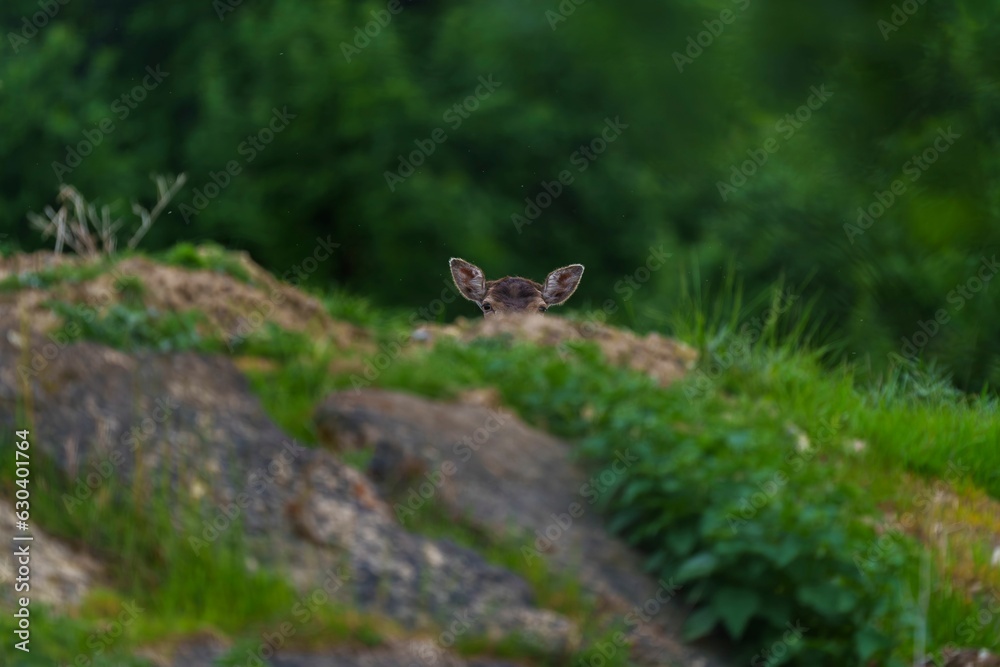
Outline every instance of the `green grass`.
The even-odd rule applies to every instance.
[[[285,622],[295,621],[298,632],[293,645],[381,642],[381,630],[392,626],[380,619],[344,609],[329,601],[316,602],[300,595],[281,572],[248,566],[248,555],[239,518],[215,540],[192,544],[192,537],[203,537],[204,521],[218,514],[214,507],[201,507],[183,495],[171,490],[170,482],[155,471],[137,472],[127,485],[113,473],[86,497],[74,495],[78,487],[36,450],[32,450],[32,522],[77,548],[85,549],[107,566],[114,592],[97,590],[84,602],[78,618],[56,617],[39,607],[33,655],[40,665],[74,661],[77,655],[94,656],[93,636],[103,643],[102,627],[116,619],[128,602],[143,610],[140,614],[132,615],[121,636],[107,642],[108,660],[121,660],[137,647],[157,641],[170,641],[203,630],[235,636],[264,632]],[[0,461],[0,496],[11,498],[16,490],[12,456]],[[19,664],[8,641],[0,650],[7,664]],[[305,605],[309,612],[307,621],[295,606]],[[11,451],[6,442],[0,449]]]
[[[773,627],[797,614],[808,617],[814,628],[789,664],[849,664],[869,655],[884,664],[907,664],[917,626],[926,622],[931,650],[952,643],[997,648],[997,624],[968,624],[987,603],[970,594],[969,581],[1000,591],[1000,576],[978,544],[956,543],[973,558],[929,550],[902,533],[881,547],[873,526],[886,506],[913,513],[925,533],[943,519],[918,500],[931,481],[947,478],[963,500],[981,492],[1000,500],[1000,417],[995,397],[962,395],[931,369],[897,368],[887,377],[871,378],[862,367],[827,368],[828,350],[809,347],[820,326],[809,323],[809,302],[783,309],[775,291],[747,302],[732,284],[716,299],[695,293],[675,315],[658,319],[698,347],[703,359],[689,378],[666,390],[641,374],[608,366],[594,346],[573,343],[557,350],[495,340],[463,344],[444,339],[431,348],[410,346],[369,384],[436,397],[449,397],[466,388],[491,385],[530,423],[576,441],[581,464],[599,470],[623,446],[641,451],[641,460],[602,501],[610,526],[647,554],[650,572],[683,578],[686,599],[698,608],[686,631],[693,636],[713,628],[732,637],[750,655],[771,639]],[[166,531],[166,510],[129,509],[120,524],[111,496],[94,501],[93,515],[68,524],[50,507],[53,530],[64,536],[91,534],[113,546],[104,556],[118,563],[144,563],[115,584],[121,595],[146,587],[159,592],[156,629],[139,627],[131,641],[207,625],[239,635],[239,628],[267,626],[241,589],[256,586],[268,608],[281,608],[293,593],[280,581],[252,582],[241,560],[242,546],[236,541],[206,564],[189,560],[176,545],[156,543],[135,525]],[[311,412],[328,391],[357,386],[357,371],[330,371],[350,355],[273,327],[241,344],[235,352],[273,361],[248,373],[271,418],[298,438],[312,443]],[[554,577],[545,569],[532,570],[503,543],[430,511],[414,529],[469,545],[530,581],[543,605],[585,618],[586,600],[577,580]],[[120,348],[225,349],[192,335],[196,323],[175,315],[153,319],[127,303],[110,319],[88,324],[88,336]],[[335,295],[324,299],[331,314],[371,328],[375,341],[398,341],[409,327],[403,315],[372,308],[364,299]],[[749,512],[745,503],[780,473],[788,476],[780,491]],[[531,653],[526,646],[485,646],[483,638],[468,638],[465,652]],[[998,534],[1000,519],[986,514],[962,517]],[[768,306],[785,313],[747,328],[755,312]],[[927,616],[913,605],[921,585],[931,587]],[[920,579],[918,565],[925,554],[932,555],[930,584]],[[78,633],[68,626],[63,636],[71,645]],[[871,565],[860,571],[854,563],[859,555]],[[816,587],[819,580],[838,581],[835,587]],[[353,464],[363,468],[367,456],[361,452]],[[78,323],[84,314],[64,309]]]
[[[686,289],[678,312],[662,319],[680,338],[697,346],[703,358],[692,380],[698,390],[718,368],[726,368],[720,378],[707,381],[712,391],[750,397],[762,396],[773,400],[786,416],[803,426],[814,422],[818,410],[848,415],[845,429],[871,446],[872,454],[887,466],[905,468],[929,477],[944,477],[956,459],[971,467],[969,477],[994,497],[1000,499],[1000,448],[989,445],[1000,441],[1000,402],[993,394],[967,395],[957,391],[941,370],[914,365],[894,367],[887,375],[872,376],[865,366],[842,366],[831,369],[826,363],[834,349],[812,347],[812,340],[823,336],[824,326],[810,319],[816,300],[783,307],[781,294],[802,294],[804,286],[788,290],[780,280],[770,291],[745,304],[741,287],[732,280],[714,294],[702,293],[697,275]],[[753,327],[753,315],[769,307],[781,314]]]
[[[63,284],[75,284],[86,282],[106,273],[118,262],[117,258],[100,257],[94,260],[77,265],[71,264],[62,264],[36,272],[28,272],[10,275],[0,281],[0,291],[14,291],[31,288],[38,289],[44,289]],[[80,259],[74,256],[74,260]]]
[[[227,275],[247,284],[252,282],[250,274],[236,256],[219,245],[212,243],[203,243],[196,246],[189,243],[180,243],[168,250],[153,257],[167,264],[184,268],[207,270]]]
[[[309,293],[322,301],[328,314],[335,319],[355,324],[359,326],[370,328],[377,334],[384,334],[405,331],[407,324],[405,312],[375,307],[368,299],[340,290],[329,292],[307,289]]]
[[[865,516],[877,516],[875,504],[893,498],[899,482],[892,470],[910,470],[929,479],[945,475],[956,448],[944,434],[972,434],[968,444],[960,448],[969,481],[997,496],[993,451],[985,446],[998,427],[994,401],[941,394],[915,397],[901,389],[859,389],[850,373],[828,373],[815,356],[783,346],[760,346],[742,362],[731,366],[707,388],[694,377],[670,390],[660,390],[638,374],[605,368],[594,350],[581,345],[569,360],[530,346],[484,341],[466,346],[444,342],[428,353],[399,361],[380,375],[376,384],[434,396],[451,396],[465,387],[487,384],[498,386],[506,402],[535,424],[583,441],[581,450],[593,466],[617,446],[643,447],[645,461],[661,460],[707,423],[713,430],[689,444],[691,466],[673,471],[679,502],[698,508],[703,522],[707,505],[694,500],[713,480],[697,470],[714,470],[703,461],[733,459],[727,479],[766,480],[780,465],[794,439],[786,433],[790,423],[823,450],[789,495],[795,500],[775,514],[777,523],[761,532],[761,540],[772,540],[795,525],[802,550],[815,539],[817,547],[840,553],[837,569],[875,538]],[[917,584],[913,561],[917,548],[910,538],[902,538],[878,577],[855,578],[871,613],[879,615],[883,639],[864,633],[865,625],[854,639],[832,637],[818,650],[836,652],[856,641],[859,651],[877,650],[890,640],[904,656],[915,623],[905,601]],[[977,607],[943,575],[937,577],[927,620],[934,647],[959,640],[954,631]],[[680,535],[687,520],[682,512],[668,524],[650,524],[651,516],[633,528],[622,518],[616,526],[656,555],[662,552],[641,538],[645,532]],[[650,508],[663,508],[668,496],[645,498],[625,486],[612,516],[625,517],[640,499]],[[973,634],[973,640],[987,647],[996,642],[992,625]],[[832,525],[849,529],[831,543],[826,536]],[[745,579],[745,560],[733,566],[736,575]],[[671,559],[668,552],[650,565],[661,567]],[[331,378],[331,386],[347,386],[347,378]],[[653,479],[671,479],[666,470],[653,473]],[[853,452],[853,441],[863,443],[863,452]],[[831,617],[831,628],[839,627],[842,619]],[[869,488],[858,487],[858,479],[872,482]],[[707,549],[725,545],[708,541]],[[802,520],[811,514],[815,518],[811,524]],[[881,600],[895,601],[886,609]]]
[[[938,378],[901,369],[875,387],[859,389],[853,368],[826,370],[815,356],[781,347],[748,358],[740,367],[730,369],[713,387],[714,392],[746,397],[759,397],[773,402],[786,418],[815,433],[818,428],[816,414],[846,415],[843,431],[865,443],[873,458],[887,466],[904,468],[928,477],[945,477],[951,464],[961,462],[970,479],[994,497],[1000,499],[1000,449],[990,444],[1000,442],[1000,403],[992,396],[968,396],[952,391]]]
[[[288,622],[293,629],[284,646],[302,650],[316,650],[337,645],[379,645],[387,638],[408,635],[391,621],[296,592],[280,574],[265,570],[247,570],[247,553],[238,521],[216,541],[192,548],[191,538],[201,534],[201,516],[196,507],[183,508],[191,502],[170,492],[164,481],[138,474],[128,487],[111,477],[85,500],[73,500],[74,489],[48,459],[34,452],[32,473],[33,501],[32,518],[51,534],[88,551],[108,566],[113,590],[92,590],[75,617],[56,616],[36,604],[32,664],[70,663],[82,655],[93,660],[96,645],[104,648],[97,664],[143,664],[128,655],[141,646],[178,641],[189,635],[206,631],[239,639],[222,664],[244,664],[248,651],[260,650],[261,636],[272,635]],[[526,564],[514,542],[496,539],[459,524],[442,521],[443,513],[421,511],[421,522],[412,529],[482,549],[490,562],[516,570],[530,582],[543,605],[584,621],[591,606],[573,577],[555,576],[540,563]],[[461,654],[532,659],[535,665],[563,664],[528,640],[512,636],[499,641],[468,635],[454,646]],[[14,466],[7,462],[0,469],[0,495],[11,497],[15,489]],[[135,607],[142,613],[130,614],[121,635],[109,640],[104,629]],[[12,665],[17,657],[7,643],[0,653]],[[3,618],[0,629],[12,629],[10,619]]]
[[[110,637],[111,632],[117,633],[115,626],[105,629],[101,621],[111,624],[118,620],[116,614],[78,618],[57,615],[43,605],[33,604],[31,608],[31,634],[30,652],[26,653],[14,648],[9,638],[13,638],[14,622],[8,613],[0,617],[0,631],[6,639],[0,646],[0,664],[22,667],[51,667],[55,665],[69,665],[86,664],[90,667],[145,667],[148,663],[128,655],[127,640]]]
[[[0,281],[0,291],[14,291],[27,288],[47,289],[62,284],[75,284],[89,281],[108,272],[123,259],[133,256],[145,256],[141,253],[128,251],[111,256],[103,255],[88,261],[83,261],[77,255],[69,255],[77,264],[63,264],[36,272],[27,272],[9,276]],[[252,283],[250,274],[237,257],[217,244],[205,243],[196,246],[188,243],[181,243],[167,251],[151,256],[152,260],[183,268],[207,270],[227,275],[245,283]],[[135,277],[125,276],[123,282]]]
[[[685,469],[650,470],[654,480],[676,475],[675,488],[681,504],[696,510],[659,524],[644,520],[634,527],[622,519],[611,525],[651,553],[650,568],[660,573],[670,559],[683,562],[682,553],[664,552],[642,538],[643,531],[680,536],[688,522],[706,519],[713,499],[697,500],[704,489],[712,489],[713,475],[746,475],[731,501],[737,509],[740,495],[755,492],[754,484],[781,470],[791,439],[787,431],[791,422],[823,453],[800,474],[789,495],[797,502],[785,503],[770,524],[755,516],[757,533],[751,533],[751,544],[794,533],[793,556],[801,558],[805,577],[800,584],[781,580],[781,569],[787,566],[786,555],[776,554],[775,586],[804,585],[814,579],[820,567],[853,569],[853,556],[876,538],[865,517],[876,517],[875,501],[891,497],[896,487],[889,470],[901,464],[891,454],[877,453],[878,441],[868,442],[863,452],[852,452],[843,444],[865,436],[864,425],[879,421],[865,412],[872,396],[854,387],[849,376],[833,377],[811,356],[780,347],[758,349],[745,365],[733,366],[694,401],[686,395],[698,378],[665,392],[637,373],[608,367],[589,345],[568,345],[569,356],[527,345],[484,340],[467,346],[445,340],[432,350],[399,359],[379,376],[374,384],[439,397],[452,396],[464,388],[493,384],[526,419],[551,431],[580,440],[588,464],[598,467],[612,449],[630,444],[645,448],[644,461],[658,461],[684,441],[686,428],[697,431],[696,424],[713,424],[712,431],[687,444]],[[802,659],[823,665],[822,651],[832,655],[855,642],[858,651],[888,651],[892,641],[904,652],[916,620],[906,610],[906,597],[917,584],[912,564],[916,545],[904,537],[889,558],[879,559],[871,576],[851,575],[856,592],[844,600],[868,600],[856,612],[875,614],[883,635],[869,634],[862,625],[853,639],[835,633]],[[938,577],[927,619],[935,647],[955,640],[947,631],[975,610],[960,591]],[[974,421],[983,408],[940,397],[923,408],[929,416],[952,411],[952,419]],[[641,492],[626,491],[608,508],[613,517],[628,517],[632,505],[640,501],[662,513],[667,497],[645,499]],[[349,375],[314,377],[307,383],[310,406],[332,388],[351,386]],[[257,386],[299,386],[308,365],[284,368],[268,382],[259,377]],[[417,531],[454,537],[455,525],[436,526],[417,526]],[[495,548],[472,534],[461,541],[486,554]],[[816,607],[832,604],[839,592],[816,590]],[[821,563],[808,555],[814,549],[832,550],[838,558]],[[540,586],[551,580],[518,570],[519,562],[507,565]],[[745,636],[748,647],[760,645],[767,637],[763,631]],[[904,429],[893,434],[899,447],[905,446],[912,436]],[[701,547],[733,549],[732,541],[714,543],[710,537]],[[992,640],[989,627],[975,636],[985,646]],[[689,602],[707,599],[706,583]],[[716,577],[719,591],[733,583],[726,577]],[[704,460],[727,461],[727,468],[708,466]],[[842,627],[843,619],[836,615],[829,620],[831,628]],[[740,578],[742,560],[727,566]],[[725,621],[722,616],[709,617],[708,628]],[[870,483],[871,493],[862,493],[858,481]],[[456,369],[446,374],[435,372],[435,368]],[[732,387],[752,386],[746,394]],[[831,526],[846,528],[831,536]],[[973,466],[977,474],[989,472],[980,466]],[[761,613],[776,614],[761,606]]]
[[[145,285],[140,277],[135,275],[122,275],[117,281],[116,286],[119,291],[121,304],[134,308],[140,307],[143,303],[143,299],[146,291]]]
[[[423,504],[418,511],[406,516],[403,525],[409,531],[437,539],[447,539],[480,553],[488,562],[518,574],[530,585],[535,595],[538,606],[559,612],[581,623],[586,623],[593,615],[594,600],[585,591],[574,573],[561,573],[553,571],[542,558],[526,559],[521,549],[535,537],[512,530],[504,534],[498,534],[480,529],[461,517],[456,517],[432,497]]]
[[[195,350],[207,352],[217,352],[222,350],[222,342],[199,333],[205,321],[204,315],[195,311],[163,312],[135,303],[125,302],[112,304],[103,312],[98,312],[86,305],[72,304],[51,300],[45,303],[53,312],[62,318],[64,330],[79,332],[79,338],[98,342],[115,348],[129,351],[144,348],[163,352],[183,350]],[[131,287],[128,294],[135,295],[136,289]]]
[[[587,665],[597,653],[596,644],[609,641],[613,633],[623,629],[599,616],[595,599],[585,589],[577,572],[553,570],[543,558],[525,558],[522,548],[535,538],[514,529],[500,534],[478,528],[461,517],[455,516],[432,497],[411,515],[407,515],[404,525],[408,531],[436,539],[446,539],[477,552],[488,562],[521,576],[531,588],[536,606],[561,613],[578,625],[584,645],[572,653],[562,656],[553,656],[542,651],[528,638],[513,636],[497,641],[479,636],[462,636],[455,644],[456,652],[465,656],[487,655],[498,658],[531,658],[535,664],[556,664]],[[627,664],[625,652],[618,651],[617,658],[606,663],[612,667]]]
[[[328,375],[327,370],[328,356],[324,354],[290,359],[277,369],[247,370],[246,374],[254,390],[272,419],[290,434],[305,443],[316,444],[316,437],[312,427],[312,414],[319,400],[323,397]]]
[[[756,518],[761,541],[792,532],[798,536],[797,553],[819,548],[840,554],[826,566],[840,569],[877,538],[870,525],[880,514],[877,506],[889,502],[902,511],[920,511],[899,495],[901,472],[908,471],[930,481],[948,476],[958,463],[965,483],[1000,498],[996,448],[1000,426],[995,398],[959,395],[937,376],[900,371],[873,386],[860,379],[852,368],[829,370],[823,364],[824,351],[809,351],[805,344],[811,328],[771,322],[759,332],[753,344],[741,352],[739,321],[705,317],[699,334],[703,351],[713,355],[687,380],[668,391],[658,388],[639,374],[607,367],[593,347],[571,344],[564,359],[551,350],[500,341],[478,341],[468,346],[444,340],[429,352],[413,349],[380,374],[371,385],[400,389],[434,397],[449,397],[470,386],[498,386],[506,402],[533,424],[580,441],[585,464],[598,466],[611,449],[629,444],[645,447],[644,460],[659,461],[687,440],[694,466],[651,473],[656,480],[675,476],[680,501],[700,508],[703,522],[709,505],[696,502],[698,488],[712,488],[712,476],[696,474],[699,468],[736,477],[749,494],[748,480],[765,481],[783,466],[797,432],[819,451],[787,493],[795,502],[773,505],[774,524]],[[920,615],[910,608],[919,583],[914,565],[921,548],[905,535],[868,576],[853,576],[859,592],[851,598],[855,611],[875,615],[850,638],[833,633],[801,658],[816,663],[869,653],[904,662]],[[927,618],[931,649],[959,641],[955,628],[977,611],[977,602],[952,580],[951,563],[935,556],[935,574]],[[682,554],[643,540],[644,532],[682,534],[686,522],[699,520],[682,512],[667,523],[630,526],[628,514],[639,501],[661,508],[668,496],[646,497],[626,484],[608,507],[615,528],[651,553],[652,569],[683,564]],[[271,412],[280,421],[294,422],[330,390],[354,387],[353,375],[311,375],[308,361],[256,378],[256,387],[296,386],[302,388],[301,409],[293,413]],[[728,629],[751,649],[766,638],[733,618]],[[994,646],[996,628],[989,624],[970,635],[974,644]],[[727,578],[701,586],[691,600],[708,600],[711,586],[722,592]],[[699,463],[705,460],[729,460],[728,472]],[[725,617],[706,615],[706,627],[725,627]],[[707,540],[703,547],[733,549],[731,542]],[[841,627],[843,619],[832,615],[828,620],[831,630]],[[745,578],[744,559],[734,566],[736,576]],[[830,525],[844,528],[836,537],[826,538]],[[718,603],[721,610],[733,599],[727,591]],[[881,637],[866,631],[873,622]],[[977,575],[990,576],[984,563]],[[813,607],[833,601],[816,598]],[[712,358],[732,361],[713,365]]]

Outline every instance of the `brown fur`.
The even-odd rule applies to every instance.
[[[562,304],[573,294],[582,276],[584,267],[578,264],[560,268],[550,273],[543,284],[521,277],[513,276],[487,281],[480,268],[459,258],[453,258],[450,263],[451,271],[456,285],[463,296],[479,305],[485,316],[501,313],[526,312],[545,312],[550,306]]]

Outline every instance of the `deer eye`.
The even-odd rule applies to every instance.
[[[538,310],[542,313],[546,312],[549,309],[545,306],[541,306]]]
[[[481,304],[481,309],[485,312],[491,311],[493,309],[492,308],[491,304],[485,302]]]

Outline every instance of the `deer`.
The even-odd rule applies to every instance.
[[[584,273],[584,265],[574,264],[557,269],[548,274],[543,284],[522,277],[510,276],[487,281],[483,271],[477,266],[460,258],[451,258],[449,264],[455,284],[462,296],[478,305],[486,318],[498,314],[546,312],[549,307],[563,304],[575,291]]]

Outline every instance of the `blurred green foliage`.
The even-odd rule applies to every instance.
[[[361,375],[356,351],[269,323],[235,345],[198,332],[198,313],[156,311],[143,305],[143,282],[130,282],[131,302],[113,305],[99,315],[78,306],[49,301],[47,305],[82,337],[121,349],[199,350],[274,360],[247,371],[265,410],[285,431],[314,444],[310,414],[332,390],[375,386],[448,399],[472,387],[496,386],[504,403],[529,423],[577,442],[574,451],[600,482],[579,495],[602,510],[614,530],[646,555],[645,569],[682,587],[677,593],[693,610],[684,628],[686,636],[725,635],[748,662],[798,665],[913,664],[914,634],[927,628],[927,650],[937,652],[947,645],[992,646],[997,636],[993,625],[969,622],[981,609],[962,586],[962,562],[921,560],[935,549],[918,550],[904,517],[919,514],[917,535],[929,535],[944,517],[923,507],[938,490],[930,481],[952,479],[959,506],[975,507],[973,488],[1000,499],[1000,404],[995,397],[962,395],[939,376],[890,375],[881,385],[859,387],[854,368],[824,369],[821,351],[802,351],[813,327],[772,322],[753,341],[719,314],[739,307],[740,294],[689,295],[673,326],[708,352],[694,371],[665,389],[646,375],[609,364],[592,341],[567,341],[556,347],[541,347],[504,337],[462,343],[443,335],[432,345],[408,344],[373,376]],[[530,554],[546,548],[538,533],[517,538],[528,552],[505,543],[476,544],[500,559],[515,558],[532,584],[548,608],[580,607],[579,590],[547,572]],[[370,340],[385,341],[360,364],[366,367],[405,332],[405,321],[356,297],[324,296],[327,310],[370,328]],[[118,557],[141,560],[153,567],[123,569],[129,576],[164,572],[163,562],[145,553],[147,537],[162,548],[162,523],[119,512],[111,522],[100,518],[119,502],[108,494],[83,517],[128,540],[122,521],[150,528]],[[240,574],[232,565],[243,560],[227,553],[207,571],[217,584],[197,592],[226,609]],[[57,510],[56,534],[97,534],[62,510],[62,494],[47,487],[44,517]],[[187,609],[177,603],[191,593],[178,582],[203,582],[174,572],[193,565],[191,560],[169,561],[167,616]],[[438,535],[447,525],[451,538],[470,537],[453,518],[428,511],[407,529]],[[978,590],[988,590],[994,570],[985,565],[994,546],[987,541],[978,555],[983,567],[970,579]],[[583,664],[608,638],[585,632],[593,640],[572,664]],[[0,464],[0,493],[14,481],[12,459]],[[783,290],[777,285],[770,295],[749,300],[776,303]],[[915,591],[928,596],[922,612],[914,608]],[[933,579],[917,573],[921,562],[934,567]],[[212,256],[181,249],[174,259]],[[370,463],[370,452],[349,460],[358,467]],[[223,268],[236,260],[219,254],[212,263]],[[912,476],[928,483],[913,498]],[[65,632],[68,651],[78,633]],[[983,525],[973,513],[968,525]],[[173,531],[179,545],[185,533]]]
[[[180,3],[112,0],[95,12],[87,3],[16,0],[0,7],[6,38],[0,68],[0,235],[28,250],[43,245],[24,216],[54,202],[60,178],[130,217],[130,199],[149,201],[149,173],[187,172],[190,181],[143,243],[146,250],[207,239],[244,250],[279,275],[311,255],[320,235],[342,245],[310,278],[370,295],[378,302],[419,309],[440,295],[453,254],[479,263],[490,277],[519,273],[538,279],[557,266],[580,261],[588,270],[573,304],[598,308],[613,299],[617,318],[639,328],[656,326],[681,279],[720,285],[729,265],[754,295],[779,277],[806,290],[840,356],[881,371],[894,355],[938,360],[965,390],[1000,384],[1000,318],[994,285],[981,286],[1000,241],[999,128],[1000,5],[980,0],[787,3],[741,0],[609,3],[508,0],[471,5],[422,2]],[[674,258],[662,270],[644,272],[649,250],[663,245]],[[476,314],[470,305],[457,300],[444,315]],[[609,119],[621,132],[598,153]],[[528,225],[527,200],[540,208]]]
[[[530,423],[579,441],[578,453],[595,478],[611,472],[614,480],[596,495],[612,529],[646,554],[645,569],[679,586],[678,597],[695,608],[683,628],[688,637],[702,637],[713,631],[733,639],[742,658],[753,664],[826,665],[912,665],[913,638],[920,621],[912,602],[918,585],[919,546],[909,535],[880,521],[881,511],[906,469],[941,478],[956,455],[949,440],[915,440],[915,434],[960,433],[959,441],[976,443],[960,452],[969,476],[995,497],[998,493],[995,457],[987,444],[995,441],[998,427],[996,399],[958,397],[943,389],[920,398],[900,377],[880,389],[858,390],[849,372],[824,372],[815,356],[761,342],[702,392],[695,373],[665,390],[641,374],[609,366],[591,343],[575,342],[548,349],[502,339],[484,339],[466,345],[443,340],[425,354],[401,358],[378,377],[374,385],[436,396],[452,396],[467,386],[495,385],[508,405]],[[947,583],[949,574],[941,574],[927,593],[932,597],[923,619],[929,629],[927,650],[934,652],[957,642],[991,644],[995,630],[958,640],[961,624],[970,614],[966,594]],[[288,365],[271,387],[283,386],[301,372]],[[354,381],[345,375],[326,380],[347,389]],[[616,465],[631,453],[636,461],[624,467]],[[793,632],[799,622],[810,629],[803,634]]]

